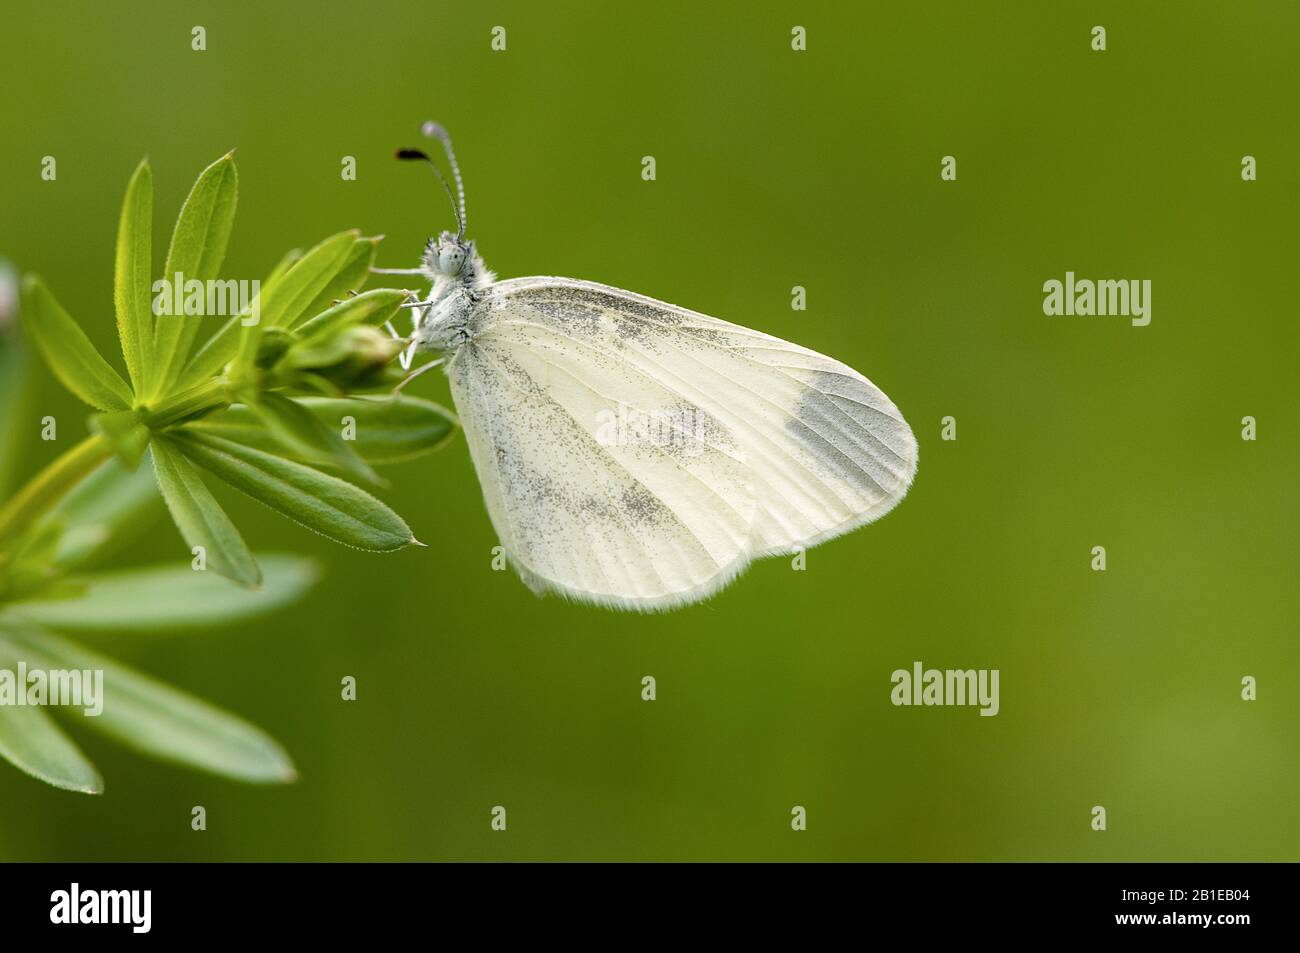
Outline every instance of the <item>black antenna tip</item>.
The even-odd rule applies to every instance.
[[[429,161],[427,154],[420,150],[416,149],[404,149],[398,149],[394,156],[400,160],[416,160]]]

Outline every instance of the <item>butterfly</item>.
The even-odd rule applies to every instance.
[[[506,556],[530,589],[617,609],[667,610],[704,599],[724,587],[758,557],[794,554],[882,517],[906,495],[917,468],[917,442],[902,414],[886,395],[858,371],[825,355],[761,332],[608,285],[562,277],[528,277],[497,281],[466,234],[465,192],[450,138],[442,125],[430,122],[421,131],[442,143],[456,195],[432,158],[419,149],[400,149],[398,158],[428,162],[450,200],[458,229],[429,240],[418,268],[374,269],[377,273],[419,275],[432,283],[427,296],[410,302],[413,327],[401,364],[408,370],[416,353],[433,352],[440,356],[407,376],[403,384],[432,367],[444,366],[490,517]]]

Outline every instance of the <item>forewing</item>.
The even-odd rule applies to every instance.
[[[765,334],[606,286],[560,278],[527,278],[499,283],[475,313],[471,339],[457,350],[448,373],[493,523],[510,558],[530,585],[585,601],[639,609],[667,608],[705,597],[734,577],[752,558],[804,548],[880,517],[903,497],[916,467],[916,443],[898,408],[862,375],[833,359]]]

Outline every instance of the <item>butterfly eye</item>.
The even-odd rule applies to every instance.
[[[438,261],[438,270],[442,273],[449,276],[455,276],[460,274],[464,266],[466,255],[463,249],[455,245],[444,245],[439,248]]]

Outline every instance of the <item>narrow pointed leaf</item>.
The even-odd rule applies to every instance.
[[[81,726],[98,731],[142,753],[242,781],[258,783],[284,783],[296,779],[296,771],[286,751],[266,733],[242,719],[88,649],[78,643],[43,632],[35,633],[28,631],[11,637],[29,666],[103,671],[103,710],[97,717],[73,716]]]
[[[306,253],[273,287],[274,293],[269,295],[262,313],[263,323],[273,327],[293,327],[303,316],[310,316],[306,310],[318,297],[326,292],[350,263],[354,263],[354,247],[368,245],[373,256],[373,241],[359,240],[357,231],[353,229],[327,238]]]
[[[359,324],[381,325],[395,316],[408,297],[404,291],[393,289],[373,289],[353,297],[347,298],[326,310],[315,313],[294,330],[305,341],[337,333],[340,329]]]
[[[193,465],[170,438],[159,436],[152,443],[154,467],[162,495],[182,536],[190,547],[200,546],[204,548],[208,568],[246,586],[257,586],[261,580],[259,568],[241,535],[212,495]]]
[[[175,390],[181,390],[195,386],[220,373],[227,363],[233,359],[238,351],[241,325],[241,317],[237,316],[229,319],[218,328],[204,343],[185,367],[175,385]]]
[[[303,257],[303,250],[295,248],[288,251],[272,269],[270,273],[264,278],[262,283],[264,286],[279,278]]]
[[[294,326],[302,319],[307,319],[331,307],[335,301],[341,300],[362,287],[369,278],[370,270],[374,263],[379,239],[374,237],[366,237],[355,240],[339,271],[293,321]]]
[[[237,171],[232,152],[214,162],[200,174],[182,208],[174,229],[163,275],[167,281],[175,282],[178,272],[183,281],[216,279],[224,259],[236,212],[238,185]],[[154,394],[162,394],[177,379],[186,360],[201,322],[196,316],[173,315],[157,318],[155,335],[155,353],[157,367]]]
[[[414,542],[410,529],[400,517],[380,501],[352,484],[292,461],[198,432],[181,430],[173,438],[191,460],[226,482],[304,526],[340,543],[364,550],[385,552],[397,550]]]
[[[151,241],[153,188],[151,170],[146,160],[137,167],[128,185],[119,222],[115,263],[114,299],[119,336],[128,371],[135,393],[143,395],[150,393],[149,378],[153,348],[153,317],[151,307]]]
[[[242,315],[228,320],[209,337],[177,377],[176,389],[198,386],[220,371],[237,353]],[[261,283],[264,290],[280,279],[304,256],[300,249],[293,249],[285,254]]]
[[[243,328],[236,359],[237,364],[242,370],[251,367],[255,358],[263,328],[289,328],[301,318],[309,305],[338,275],[347,262],[357,238],[356,230],[329,237],[311,250],[275,283],[264,289],[258,300],[259,322]]]
[[[350,423],[355,439],[349,443],[363,459],[372,464],[384,464],[404,461],[430,453],[444,446],[456,432],[458,422],[452,413],[434,402],[408,396],[374,399],[344,399],[324,397],[302,397],[294,399],[325,425],[340,430]],[[283,452],[247,405],[239,404],[190,424],[187,429],[233,441],[269,453]]]
[[[180,386],[189,386],[206,381],[238,356],[244,368],[251,366],[264,327],[288,327],[341,269],[357,236],[356,230],[335,234],[324,240],[272,280],[268,280],[255,302],[258,311],[256,324],[244,326],[243,321],[252,317],[251,313],[230,319],[199,350],[181,375]]]
[[[129,408],[133,399],[132,390],[121,377],[101,356],[77,323],[68,315],[38,277],[28,275],[23,282],[21,319],[50,369],[64,386],[84,402],[100,410],[119,410]]]
[[[96,768],[44,710],[38,707],[22,707],[0,706],[0,755],[27,774],[57,788],[81,793],[98,794],[103,793],[103,780]]]
[[[0,755],[26,773],[57,788],[84,793],[98,794],[103,792],[103,781],[95,767],[42,708],[6,705],[0,707]],[[21,654],[19,648],[0,637],[0,666],[13,671]]]
[[[356,478],[373,483],[383,483],[378,475],[354,450],[349,442],[343,439],[342,430],[328,425],[296,401],[277,393],[264,393],[251,407],[255,416],[259,418],[272,438],[280,445],[278,449],[308,463],[332,465]]]
[[[187,567],[161,566],[102,573],[80,579],[86,585],[81,595],[71,598],[17,603],[4,609],[4,618],[22,623],[35,623],[66,631],[165,631],[220,625],[270,612],[298,600],[316,580],[318,573],[312,560],[284,554],[274,554],[261,557],[262,585],[257,590],[236,588],[214,574],[193,571]]]

